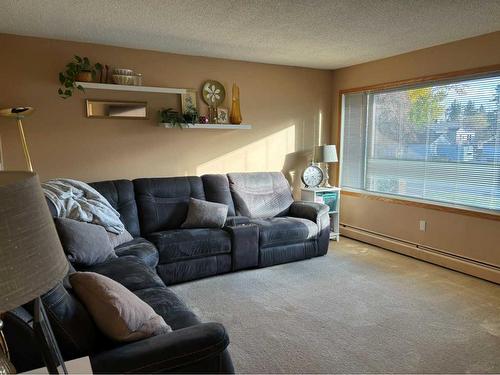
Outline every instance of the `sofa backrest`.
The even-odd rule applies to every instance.
[[[229,186],[229,183],[226,175],[218,174],[208,174],[201,177],[203,184],[204,189],[205,197],[207,201],[219,203],[224,204],[228,206],[228,216],[235,216],[235,209]]]
[[[185,221],[187,214],[189,198],[193,198],[205,200],[204,190],[202,181],[200,177],[192,176],[187,177],[147,178],[137,179],[133,181],[136,195],[136,201],[138,209],[141,232],[143,235],[159,231],[179,228],[181,224]]]
[[[237,215],[246,216],[252,218],[265,218],[279,216],[283,216],[287,214],[290,206],[293,202],[293,199],[289,183],[281,172],[256,172],[252,173],[231,173],[227,174],[229,185]]]
[[[130,180],[111,180],[110,181],[106,181],[90,183],[90,185],[106,198],[113,208],[117,210],[120,214],[120,219],[132,236],[136,237],[140,235],[140,230],[138,212],[135,198],[134,185]]]

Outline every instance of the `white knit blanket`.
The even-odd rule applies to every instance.
[[[100,225],[104,227],[109,232],[120,234],[125,230],[123,223],[119,220],[120,215],[100,193],[84,182],[70,179],[53,179],[41,184],[46,197],[52,202],[56,209],[58,217],[67,218]]]

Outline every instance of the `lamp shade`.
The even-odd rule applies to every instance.
[[[316,146],[315,149],[314,158],[314,162],[321,163],[331,163],[338,162],[338,159],[335,145],[324,145],[320,146]]]
[[[0,116],[4,117],[19,118],[23,118],[30,115],[34,111],[34,107],[14,107],[10,108],[0,109]]]
[[[0,312],[8,311],[32,300],[48,291],[68,273],[68,262],[63,251],[37,175],[30,172],[0,172]]]

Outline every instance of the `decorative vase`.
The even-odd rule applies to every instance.
[[[76,80],[82,82],[92,82],[93,80],[91,71],[80,71],[76,76]]]
[[[240,108],[240,100],[239,87],[234,83],[233,82],[232,93],[232,102],[230,118],[230,122],[233,124],[241,124],[242,120],[242,118]]]

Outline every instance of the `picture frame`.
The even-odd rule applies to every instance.
[[[193,109],[197,111],[197,92],[194,90],[190,90],[185,93],[181,95],[181,108],[182,114],[186,114],[187,113],[192,112]]]
[[[218,107],[217,110],[217,115],[218,123],[223,124],[228,124],[229,122],[229,110],[226,108]]]

